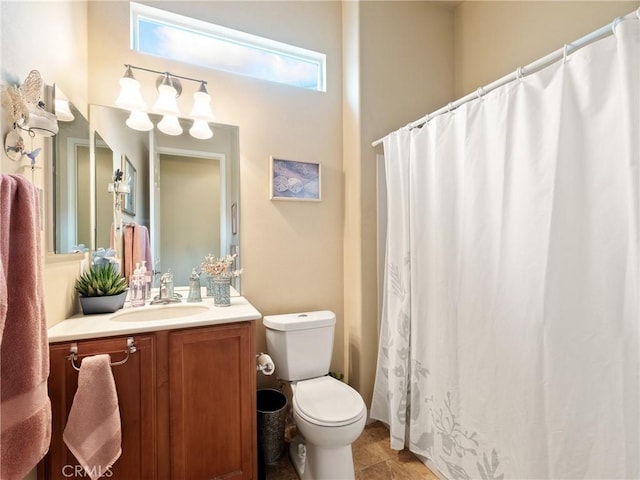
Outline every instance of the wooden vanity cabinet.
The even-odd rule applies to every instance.
[[[118,395],[122,429],[122,455],[105,477],[127,479],[156,479],[156,434],[155,430],[156,422],[155,368],[156,363],[155,340],[154,335],[134,335],[137,352],[131,354],[124,364],[112,367],[113,374]],[[90,478],[82,475],[77,461],[64,442],[62,436],[77,388],[79,371],[75,370],[68,359],[73,341],[50,345],[50,362],[49,393],[52,409],[52,438],[49,452],[38,468],[38,477],[44,479]],[[113,363],[126,357],[127,343],[126,336],[95,340],[77,341],[79,359],[75,364],[79,366],[83,357],[105,353],[110,353]]]
[[[249,480],[255,478],[256,453],[255,356],[253,323],[240,323],[208,328],[201,328],[169,332],[169,399],[171,443],[171,478],[177,480],[214,479],[220,478]]]
[[[168,479],[184,480],[235,479],[251,480],[257,477],[256,426],[256,384],[254,322],[247,321],[220,325],[133,335],[137,349],[125,364],[112,367],[119,400],[123,434],[122,455],[114,465],[108,478],[125,480]],[[63,442],[62,435],[77,386],[78,373],[67,358],[72,341],[50,345],[51,367],[49,386],[53,420],[51,449],[38,469],[40,479],[88,478],[69,474],[69,467],[78,464]],[[77,342],[80,357],[110,352],[113,362],[123,358],[126,345],[126,336]]]

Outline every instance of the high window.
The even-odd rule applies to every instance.
[[[326,55],[309,50],[169,12],[137,3],[131,2],[131,48],[138,52],[210,68],[324,92],[326,75]]]

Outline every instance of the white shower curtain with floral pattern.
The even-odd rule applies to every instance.
[[[640,22],[636,18],[617,23],[614,34],[579,50],[549,67],[510,83],[433,120],[420,129],[402,129],[383,139],[388,197],[388,227],[383,314],[375,388],[370,416],[389,424],[393,449],[407,447],[430,460],[448,479],[640,479],[640,292],[639,273],[640,93]]]

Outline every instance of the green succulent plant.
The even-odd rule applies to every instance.
[[[76,281],[75,286],[76,291],[83,297],[110,296],[119,294],[125,291],[128,285],[126,280],[115,268],[113,264],[109,263],[105,263],[92,266],[89,270],[84,272]]]

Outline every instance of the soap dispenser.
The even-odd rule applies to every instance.
[[[165,274],[166,280],[167,298],[170,299],[174,299],[176,296],[174,290],[174,285],[173,274],[170,268]]]
[[[200,276],[193,267],[189,280],[189,290],[187,302],[202,302],[201,291]]]
[[[132,307],[137,307],[145,305],[146,277],[140,273],[140,264],[136,262],[136,267],[134,270],[133,275],[131,275],[129,284],[131,291],[131,303]]]
[[[147,270],[146,265],[146,261],[142,259],[142,264],[140,267],[140,274],[144,282],[145,287],[144,296],[145,300],[149,300],[151,297],[151,293],[152,273]]]

